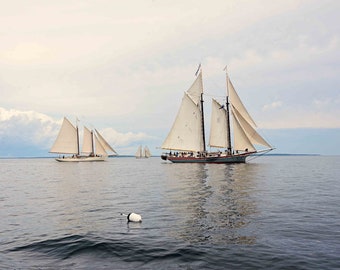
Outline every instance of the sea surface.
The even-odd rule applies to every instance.
[[[222,165],[218,164],[170,164],[156,157],[146,159],[124,158],[110,158],[107,162],[89,163],[60,163],[51,158],[39,159],[0,159],[0,269],[319,269],[340,269],[340,156],[265,156],[251,160],[245,164]],[[139,213],[143,219],[142,223],[127,223],[126,217],[119,213]]]

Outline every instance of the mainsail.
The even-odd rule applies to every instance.
[[[201,133],[202,128],[201,115],[201,111],[199,105],[196,105],[194,101],[190,97],[187,93],[184,93],[181,106],[171,130],[162,145],[163,149],[175,150],[186,151],[203,151],[203,141]]]
[[[74,127],[72,123],[65,117],[64,117],[62,125],[56,140],[55,142],[50,150],[51,153],[56,153],[75,154],[79,154],[78,132],[78,128]]]
[[[172,150],[187,151],[204,151],[204,147],[202,131],[203,128],[202,123],[202,113],[199,101],[200,97],[203,92],[202,74],[200,73],[188,91],[184,93],[181,105],[171,130],[160,148]]]

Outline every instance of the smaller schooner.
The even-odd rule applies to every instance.
[[[138,159],[143,158],[147,158],[151,157],[151,153],[148,147],[146,146],[145,145],[144,150],[142,146],[139,146],[135,155],[136,158]]]
[[[189,89],[184,94],[180,108],[172,127],[161,148],[171,151],[160,156],[164,160],[168,160],[174,163],[245,163],[247,157],[262,152],[264,153],[273,150],[272,146],[263,139],[255,129],[256,125],[246,109],[234,88],[227,73],[226,74],[227,93],[224,104],[219,103],[216,99],[212,99],[212,108],[209,143],[209,146],[217,149],[211,152],[206,150],[203,99],[203,88],[202,71],[200,67],[196,73],[197,77]],[[255,145],[265,146],[264,150],[256,150]],[[233,132],[231,129],[231,120],[230,113],[233,121]],[[230,144],[233,137],[234,145]]]
[[[78,126],[74,126],[66,117],[64,117],[62,125],[58,135],[49,153],[54,153],[63,154],[63,156],[56,158],[57,161],[62,162],[85,162],[104,161],[107,159],[108,155],[107,151],[110,151],[117,155],[117,152],[113,149],[96,129],[93,131],[84,126],[83,143],[82,149],[80,152],[79,137],[79,131]],[[71,154],[71,156],[65,156],[64,154]]]

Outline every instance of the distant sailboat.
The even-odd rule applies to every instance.
[[[79,133],[78,126],[75,127],[66,117],[64,117],[62,125],[58,135],[55,142],[51,148],[50,153],[55,153],[62,154],[64,156],[56,158],[57,161],[64,162],[84,162],[103,161],[107,159],[108,155],[106,151],[110,151],[117,155],[116,151],[111,147],[97,130],[93,131],[84,126],[83,143],[82,149],[80,152],[79,141]],[[63,154],[72,154],[72,156],[66,156]]]
[[[139,146],[135,155],[136,158],[147,158],[151,157],[151,153],[148,147],[146,146],[145,145],[144,150],[142,146]]]
[[[199,68],[198,74],[196,79],[188,91],[184,93],[181,105],[174,123],[167,137],[160,148],[170,150],[169,153],[162,154],[161,158],[176,163],[245,163],[248,156],[261,152],[268,152],[273,149],[255,130],[256,125],[242,103],[231,82],[226,73],[227,89],[227,93],[225,106],[221,104],[216,100],[212,98],[212,105],[211,126],[209,142],[209,146],[219,149],[213,152],[206,151],[204,118],[203,103],[203,89],[202,72]],[[234,145],[232,146],[231,141],[230,112],[233,119],[233,135]],[[254,145],[261,145],[267,148],[259,152]],[[223,153],[220,149],[224,149]]]

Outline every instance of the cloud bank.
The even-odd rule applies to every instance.
[[[48,152],[53,143],[56,138],[61,126],[62,119],[56,120],[44,114],[32,111],[23,111],[10,109],[10,110],[0,107],[0,142],[1,146],[0,151],[0,156],[6,157],[7,156],[49,156]],[[137,145],[155,140],[155,138],[142,132],[136,133],[131,132],[121,133],[112,128],[105,128],[99,130],[108,142],[121,154],[131,154],[130,147],[137,148]],[[34,151],[33,154],[29,151]]]

